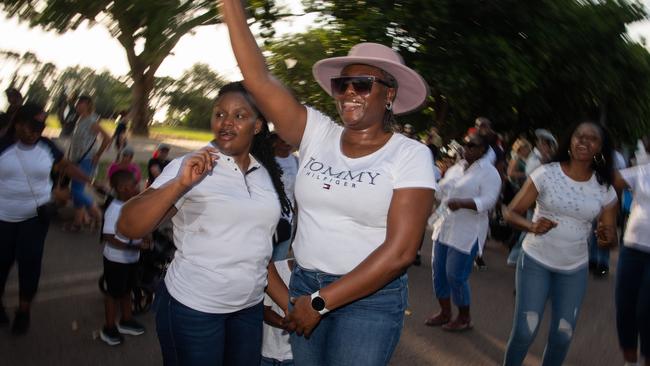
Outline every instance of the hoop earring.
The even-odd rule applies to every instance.
[[[391,111],[393,107],[393,103],[392,101],[388,101],[390,102],[386,103],[386,107],[385,105],[386,110]]]
[[[572,157],[572,155],[570,149],[568,149],[567,152],[568,152],[568,156],[571,157]]]
[[[594,155],[593,158],[595,164],[597,165],[601,165],[605,163],[606,161],[603,154],[602,155],[602,151],[599,155],[600,155],[599,159],[597,159],[597,155]]]

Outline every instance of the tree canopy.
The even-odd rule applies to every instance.
[[[640,4],[622,0],[564,0],[526,1],[508,0],[486,1],[462,0],[306,0],[307,10],[321,12],[328,21],[323,28],[274,42],[267,48],[275,54],[270,58],[275,72],[292,87],[300,98],[330,112],[329,100],[319,91],[312,90],[311,65],[320,58],[345,54],[350,45],[363,41],[379,42],[397,49],[409,65],[417,69],[431,86],[432,94],[429,104],[422,112],[400,118],[422,128],[435,124],[448,135],[458,135],[466,130],[476,116],[483,115],[493,120],[497,129],[519,133],[538,127],[550,128],[558,132],[566,125],[581,119],[594,119],[615,127],[614,132],[619,138],[628,140],[646,132],[650,122],[650,56],[643,46],[630,40],[626,32],[626,25],[646,18],[645,10]],[[299,60],[291,69],[282,64],[288,59]]]

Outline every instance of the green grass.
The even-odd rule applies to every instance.
[[[210,141],[214,138],[212,132],[207,130],[201,130],[179,127],[174,127],[159,125],[154,125],[149,128],[151,138],[152,137],[163,137],[201,141]],[[54,114],[50,114],[46,121],[46,126],[53,128],[62,128],[58,117]],[[110,134],[112,134],[116,126],[113,120],[107,119],[102,119],[99,124]]]
[[[150,126],[150,135],[155,135],[169,137],[192,140],[199,141],[210,141],[214,139],[214,134],[210,131],[202,130],[198,130],[180,127],[160,126]]]

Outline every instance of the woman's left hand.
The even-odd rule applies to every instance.
[[[617,237],[616,232],[616,228],[615,226],[603,224],[602,221],[599,221],[597,226],[596,233],[598,245],[599,246],[604,248],[613,247],[615,246]]]
[[[293,306],[292,310],[285,319],[285,323],[295,323],[295,332],[300,336],[309,337],[314,328],[317,326],[321,319],[321,315],[311,307],[311,296],[305,295],[291,300]]]

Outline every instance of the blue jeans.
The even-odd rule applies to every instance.
[[[640,337],[641,353],[646,358],[650,357],[650,253],[627,247],[622,247],[619,256],[616,283],[616,315],[619,344],[624,349],[636,349]]]
[[[408,301],[408,276],[403,274],[374,293],[330,312],[323,317],[308,339],[292,333],[290,339],[295,365],[326,366],[332,365],[341,366],[376,366],[387,365],[398,342],[403,325],[404,312]],[[336,281],[341,277],[321,272],[308,270],[296,265],[293,270],[289,288],[292,297],[310,294]]]
[[[85,189],[86,183],[79,181],[73,179],[71,183],[71,192],[74,208],[89,207],[93,205],[93,199],[85,193]],[[84,158],[76,165],[82,172],[90,177],[94,169],[91,158]]]
[[[603,266],[609,269],[610,252],[608,248],[602,248],[598,246],[597,242],[597,238],[594,231],[596,230],[597,221],[594,221],[592,227],[591,234],[588,241],[589,255],[589,262],[598,266]]]
[[[279,243],[273,247],[273,249],[271,261],[274,262],[282,260],[287,259],[290,245],[291,243],[291,239],[287,240]]]
[[[563,272],[551,270],[533,259],[523,251],[517,263],[516,278],[516,301],[513,324],[505,355],[504,365],[521,365],[527,353],[529,347],[536,337],[543,314],[546,302],[550,298],[552,311],[549,334],[542,362],[542,366],[561,365],[566,357],[575,328],[579,311],[583,300],[587,282],[588,270],[586,266],[570,272]]]
[[[157,300],[156,327],[163,358],[164,365],[188,365],[193,366],[212,365],[247,366],[260,364],[261,360],[263,309],[263,302],[249,308],[232,313],[222,314],[206,313],[192,309],[180,303],[171,296],[163,283],[157,294]]]
[[[473,261],[478,249],[478,242],[475,243],[469,254],[464,253],[452,247],[438,241],[434,243],[432,263],[433,273],[433,285],[435,294],[438,299],[446,299],[450,297],[456,306],[469,306],[471,298],[469,284],[468,280],[472,270]]]
[[[260,366],[294,366],[294,361],[292,360],[288,360],[280,361],[275,359],[264,357],[263,356],[261,361]]]

